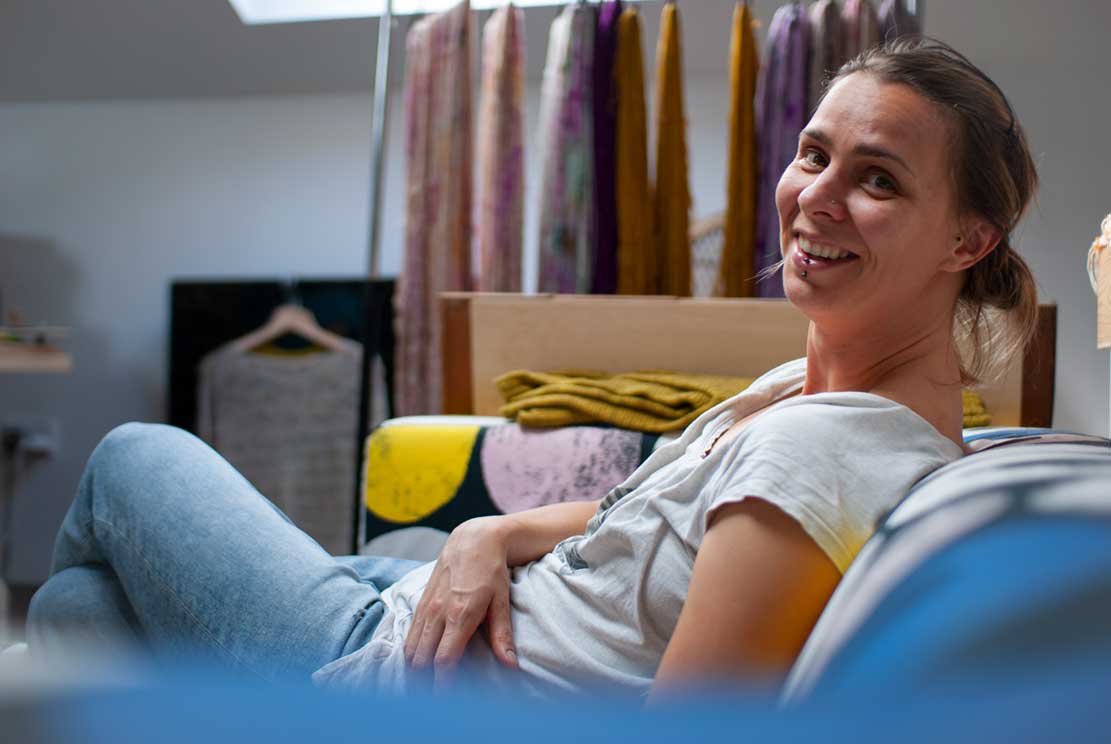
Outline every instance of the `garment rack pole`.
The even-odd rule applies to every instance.
[[[386,0],[383,14],[379,19],[372,116],[372,144],[369,198],[368,273],[371,278],[378,278],[380,249],[382,186],[385,155],[386,130],[389,102],[389,73],[393,14],[393,0]]]
[[[383,14],[379,19],[372,111],[372,139],[369,193],[368,240],[368,260],[367,273],[370,279],[377,279],[379,275],[382,189],[389,96],[389,79],[393,1],[386,0]],[[355,489],[353,509],[354,527],[352,534],[352,554],[359,554],[364,541],[365,523],[362,508],[361,476],[363,445],[369,432],[372,393],[370,377],[371,371],[371,355],[368,350],[373,346],[367,342],[381,332],[365,327],[364,331],[359,390],[359,412],[356,436],[355,459]],[[369,288],[364,288],[364,308],[369,301]]]

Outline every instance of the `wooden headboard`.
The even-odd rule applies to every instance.
[[[654,368],[678,371],[755,377],[781,363],[804,355],[808,321],[793,305],[781,299],[700,299],[659,296],[567,295],[530,295],[487,293],[445,293],[441,295],[444,370],[443,387],[444,413],[496,415],[502,402],[492,380],[513,369],[552,370],[576,368],[615,372]],[[1055,367],[1056,305],[1040,305],[1036,338],[1024,359],[1016,361],[1000,382],[979,389],[994,425],[1051,426]]]

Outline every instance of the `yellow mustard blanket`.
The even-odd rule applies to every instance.
[[[966,390],[962,391],[963,415],[963,428],[991,426],[991,415],[987,411],[979,394],[973,391]]]
[[[500,410],[500,414],[528,427],[548,428],[584,424],[608,424],[626,429],[651,433],[661,433],[682,429],[711,407],[739,393],[753,383],[750,378],[688,374],[659,371],[611,374],[593,371],[571,370],[550,373],[518,370],[499,376],[494,382],[506,403]],[[963,391],[964,427],[987,426],[991,420],[978,394],[971,391]]]
[[[604,423],[627,429],[652,433],[660,433],[683,428],[708,409],[744,390],[753,380],[745,378],[724,377],[652,371],[610,375],[605,373],[575,370],[551,373],[524,371],[511,372],[496,378],[495,383],[507,404],[500,409],[501,415],[516,419],[521,425],[535,427],[553,427],[592,423]]]

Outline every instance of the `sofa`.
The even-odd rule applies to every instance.
[[[463,688],[447,695],[383,699],[281,683],[264,685],[209,668],[179,668],[149,684],[72,688],[34,695],[17,685],[0,695],[0,714],[5,740],[55,742],[329,741],[350,739],[475,742],[527,740],[531,743],[725,741],[940,742],[1105,740],[1111,727],[1111,514],[1111,440],[1045,429],[1000,428],[965,431],[965,440],[973,453],[929,475],[886,517],[850,567],[819,620],[781,691],[771,697],[749,690],[714,688],[650,711],[635,701],[600,696],[541,705],[533,701],[485,697]]]

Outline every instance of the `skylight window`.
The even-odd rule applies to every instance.
[[[373,17],[382,15],[385,10],[385,0],[228,0],[245,25],[251,25]],[[440,12],[455,6],[459,0],[393,0],[392,11],[395,15],[405,15]],[[566,4],[566,0],[513,0],[516,7],[550,6]],[[471,9],[480,10],[497,8],[506,4],[507,0],[471,0]]]

